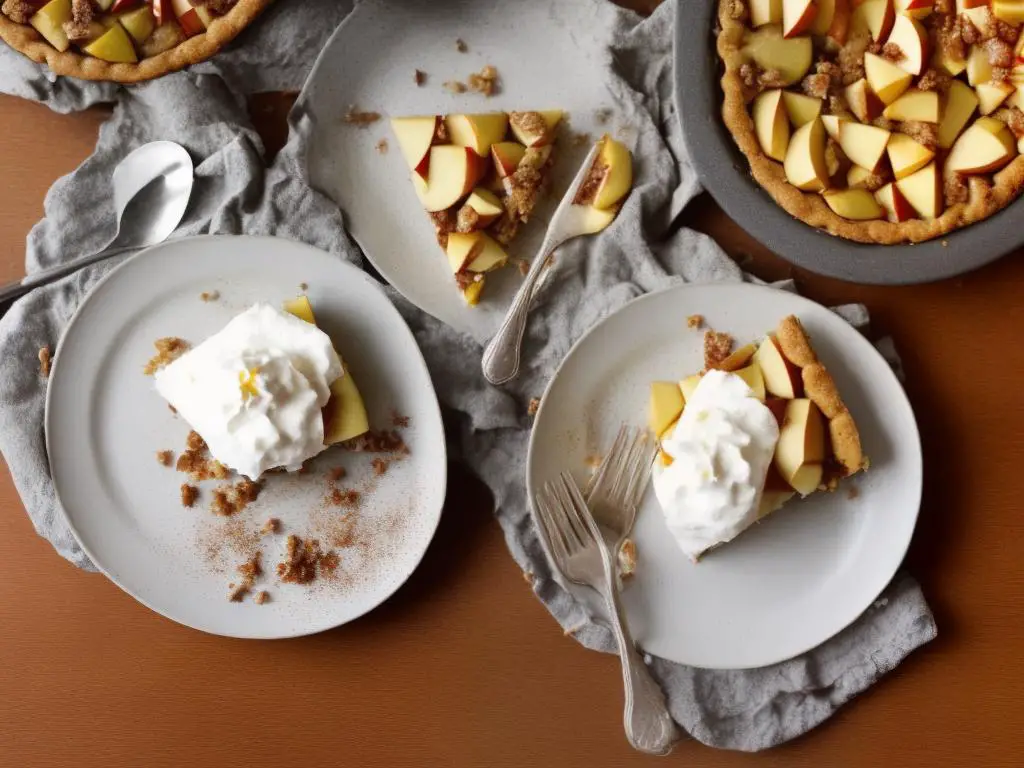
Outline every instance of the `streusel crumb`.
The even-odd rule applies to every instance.
[[[416,86],[421,87],[425,84],[427,77],[426,73],[422,70],[416,69],[414,72],[414,82]]]
[[[182,484],[180,488],[180,498],[182,506],[186,508],[192,508],[197,500],[199,493],[199,489],[196,487],[189,484]]]
[[[718,332],[713,330],[706,330],[704,337],[704,354],[705,368],[712,369],[728,357],[732,350],[734,343],[733,337],[727,333]]]
[[[388,142],[386,138],[381,138],[375,146],[376,151],[380,154],[387,154],[389,147]]]
[[[455,45],[457,52],[464,53],[468,52],[468,46],[461,38],[456,38]]]
[[[281,529],[281,523],[279,519],[275,518],[269,518],[263,525],[260,530],[262,535],[277,534]]]
[[[50,374],[52,362],[50,346],[45,345],[38,350],[39,371],[42,378],[48,378]]]
[[[158,463],[166,467],[170,467],[172,465],[174,458],[173,452],[169,450],[163,450],[156,453],[156,458]]]
[[[173,337],[165,337],[153,342],[158,353],[144,366],[144,373],[151,376],[158,370],[166,366],[187,352],[190,347],[189,343],[179,338]]]
[[[386,473],[390,462],[378,457],[373,459],[371,463],[376,476],[381,476]]]
[[[486,65],[480,72],[469,75],[468,80],[468,89],[473,92],[482,94],[486,97],[491,97],[497,92],[498,74],[496,68],[491,65]]]
[[[541,403],[540,398],[535,397],[530,400],[527,411],[528,415],[533,416],[538,412]]]
[[[243,602],[249,591],[249,587],[243,584],[233,587],[229,587],[231,590],[228,597],[230,602]]]
[[[200,299],[204,302],[213,302],[219,300],[220,296],[220,292],[215,290],[207,292],[205,291],[200,294]]]
[[[465,84],[459,81],[447,81],[442,85],[449,91],[456,94],[464,94],[467,89]]]
[[[256,593],[253,599],[253,602],[258,605],[264,604],[270,600],[270,596],[267,591],[263,590]]]
[[[687,319],[687,327],[690,329],[701,329],[704,324],[704,319],[703,315],[697,314],[692,314]]]

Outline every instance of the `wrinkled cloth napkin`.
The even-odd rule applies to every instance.
[[[636,296],[683,281],[742,281],[747,278],[710,238],[684,229],[665,239],[673,220],[700,187],[688,160],[671,93],[672,32],[676,4],[669,0],[647,21],[600,0],[562,0],[559,13],[579,12],[583,28],[606,37],[611,68],[604,75],[625,119],[637,128],[637,185],[614,226],[599,237],[573,242],[539,299],[544,322],[530,325],[530,363],[514,386],[501,390],[486,385],[478,369],[463,362],[481,357],[480,345],[419,311],[392,290],[389,294],[417,336],[444,407],[462,414],[458,444],[451,447],[492,487],[498,518],[515,561],[532,577],[533,590],[564,629],[587,647],[614,653],[614,639],[604,623],[555,581],[530,516],[523,478],[530,424],[526,403],[541,392],[568,348],[592,325]],[[197,189],[180,233],[266,234],[304,241],[360,265],[363,258],[346,234],[337,206],[308,187],[306,171],[309,118],[295,109],[288,144],[268,168],[247,111],[245,95],[256,91],[299,88],[331,30],[350,13],[372,13],[399,29],[401,10],[392,2],[368,0],[355,5],[335,0],[279,1],[224,54],[189,71],[131,88],[58,79],[6,48],[0,48],[0,91],[43,102],[62,113],[109,101],[116,103],[112,118],[102,127],[95,153],[76,171],[55,183],[45,201],[45,217],[28,236],[26,266],[30,272],[95,251],[111,237],[116,226],[107,191],[112,168],[128,151],[149,140],[169,139],[183,143],[196,161]],[[746,671],[699,670],[654,658],[650,666],[665,688],[673,717],[695,738],[712,746],[755,751],[792,739],[820,723],[936,634],[934,621],[917,583],[900,574],[870,609],[851,626],[807,655],[766,668]],[[112,263],[85,269],[18,301],[0,321],[0,446],[35,528],[65,557],[82,568],[93,567],[69,532],[55,498],[48,472],[42,431],[45,385],[32,362],[43,344],[55,344],[78,303]],[[858,324],[868,320],[862,307],[846,307],[843,315]],[[522,0],[545,8],[558,0]],[[345,44],[344,28],[335,44]]]

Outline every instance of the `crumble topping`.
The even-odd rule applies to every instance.
[[[392,425],[399,428],[407,428],[410,423],[410,417],[402,415],[396,411],[392,411]]]
[[[385,474],[389,466],[389,462],[384,459],[378,457],[373,459],[371,463],[376,476],[381,476]]]
[[[154,346],[157,352],[144,367],[144,375],[152,375],[158,370],[166,366],[190,350],[190,344],[182,339],[175,337],[165,337],[155,341]]]
[[[938,142],[938,129],[936,124],[917,121],[903,121],[901,125],[902,132],[931,150],[936,150]]]
[[[92,24],[95,20],[96,9],[91,0],[71,0],[72,18],[63,24],[63,30],[70,41],[78,43],[86,41],[91,37],[93,31]]]
[[[36,4],[27,0],[4,0],[0,10],[9,18],[16,23],[21,24],[28,24],[30,19],[38,9]]]
[[[388,142],[386,138],[381,138],[375,146],[376,151],[380,154],[387,154],[389,147]]]
[[[528,415],[535,416],[539,409],[541,401],[540,398],[535,397],[530,400],[527,411]]]
[[[212,479],[226,479],[229,473],[227,468],[218,461],[210,457],[206,443],[198,433],[191,431],[186,439],[186,449],[179,457],[175,466],[177,471],[187,474],[196,482]]]
[[[360,128],[364,128],[380,120],[381,114],[374,111],[360,111],[354,105],[350,105],[343,119],[345,123],[356,126]]]
[[[262,489],[262,483],[252,481],[247,478],[243,478],[233,485],[227,485],[213,490],[213,501],[211,505],[211,512],[217,516],[230,517],[241,512],[251,503],[257,499]]]
[[[249,587],[243,584],[237,586],[229,585],[230,592],[228,598],[230,602],[243,602],[249,591]]]
[[[897,43],[887,42],[882,47],[880,53],[881,57],[889,61],[894,63],[900,60],[903,55],[903,51]]]
[[[323,552],[318,540],[304,540],[294,535],[288,535],[286,559],[277,565],[277,573],[284,583],[309,584],[318,578],[332,575],[341,561],[335,551]]]
[[[594,111],[595,122],[599,125],[605,125],[613,114],[613,111],[609,108],[602,108]]]
[[[464,53],[468,52],[468,46],[461,38],[456,38],[455,45],[457,52]]]
[[[573,202],[577,205],[590,205],[594,202],[598,190],[610,171],[610,167],[598,156],[591,169],[583,183],[580,187]]]
[[[353,508],[359,504],[361,495],[358,491],[351,489],[341,489],[335,488],[331,493],[328,499],[329,503],[334,506]]]
[[[697,314],[692,314],[687,319],[687,327],[690,329],[699,329],[703,327],[704,323],[704,319],[703,315]]]
[[[264,604],[270,600],[270,596],[268,592],[264,590],[257,592],[253,599],[253,602],[258,605]]]
[[[366,433],[342,444],[346,450],[354,452],[408,454],[409,450],[400,434],[396,431],[383,430],[379,431],[370,430]]]
[[[447,248],[448,236],[451,232],[456,231],[452,221],[450,208],[442,211],[432,212],[429,215],[434,225],[436,238],[442,250]]]
[[[470,233],[480,228],[480,217],[476,210],[468,205],[463,205],[459,210],[456,219],[456,232],[461,233]]]
[[[635,542],[631,538],[627,538],[623,543],[618,553],[618,563],[620,576],[624,579],[633,576],[636,570],[637,562],[637,551]]]
[[[270,518],[264,522],[264,523],[260,530],[261,535],[277,534],[281,529],[281,523],[279,519],[275,518]]]
[[[465,93],[467,89],[466,85],[459,81],[447,81],[442,85],[452,93],[459,94]]]
[[[496,68],[491,65],[486,65],[477,73],[470,74],[467,80],[469,91],[481,94],[489,98],[497,92],[498,76]]]
[[[205,292],[205,291],[200,294],[200,299],[204,302],[211,302],[219,300],[220,296],[219,291],[214,290],[214,291]]]
[[[301,292],[306,293],[304,292],[308,291],[309,286],[306,282],[301,282],[299,286]]]
[[[168,450],[163,450],[156,452],[156,458],[158,463],[165,467],[169,467],[173,464],[174,455],[172,451]]]
[[[338,481],[342,479],[346,476],[347,472],[344,467],[339,466],[332,469],[329,473],[329,480],[333,483]]]
[[[182,506],[186,508],[192,508],[197,500],[199,493],[199,489],[192,485],[186,483],[181,485],[180,490],[180,498]]]
[[[414,72],[414,82],[418,87],[422,87],[425,84],[427,76],[425,72],[421,70],[417,69]]]
[[[528,111],[524,112],[509,112],[509,123],[518,128],[525,133],[535,135],[546,136],[548,132],[547,123],[541,114],[535,111]]]
[[[734,344],[734,339],[730,334],[711,330],[707,330],[704,335],[704,358],[705,368],[712,369],[726,359],[731,352]]]
[[[50,347],[45,345],[38,350],[39,372],[41,377],[48,378],[51,371],[52,360]]]

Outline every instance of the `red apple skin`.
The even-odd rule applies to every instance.
[[[114,1],[109,10],[110,13],[117,13],[134,8],[142,4],[142,0],[114,0]]]
[[[788,400],[781,398],[772,397],[768,396],[764,403],[775,418],[780,429],[783,424]]]
[[[152,0],[152,9],[157,25],[162,24],[169,20],[175,18],[171,6],[171,0]]]

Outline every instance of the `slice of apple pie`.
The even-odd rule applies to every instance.
[[[390,124],[412,172],[412,182],[421,201],[433,221],[438,242],[445,251],[457,284],[468,305],[478,304],[488,273],[508,264],[507,248],[523,223],[529,219],[546,184],[552,167],[556,129],[562,118],[562,111],[549,110],[393,118]]]
[[[798,317],[788,316],[763,341],[732,351],[732,337],[709,330],[705,337],[705,371],[676,382],[655,382],[651,385],[649,423],[661,446],[653,471],[655,491],[672,532],[684,552],[694,560],[712,548],[725,543],[793,498],[836,488],[839,481],[869,467],[862,450],[858,428],[831,375],[820,362]]]

